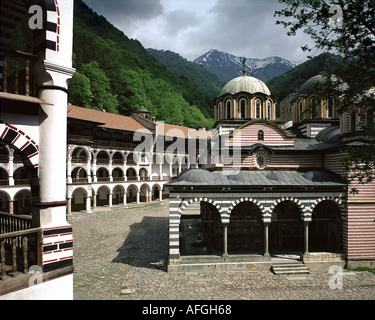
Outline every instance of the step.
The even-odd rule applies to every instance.
[[[286,268],[277,268],[271,267],[271,271],[276,275],[287,274],[309,274],[309,269],[305,267],[299,268],[292,268],[294,267]]]
[[[302,262],[298,261],[295,261],[291,262],[280,262],[272,263],[271,270],[275,275],[284,274],[309,274],[309,270]]]

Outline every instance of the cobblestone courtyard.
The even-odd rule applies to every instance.
[[[327,272],[313,272],[307,275],[300,276],[275,275],[270,272],[233,272],[211,273],[169,273],[165,272],[168,252],[168,201],[161,203],[154,203],[143,207],[121,208],[110,210],[103,209],[92,213],[73,213],[68,220],[73,225],[74,237],[74,299],[136,300],[149,299],[179,300],[196,299],[250,300],[329,299],[375,300],[375,275],[369,272],[345,271],[342,277],[343,289],[330,289],[329,282],[332,275]]]

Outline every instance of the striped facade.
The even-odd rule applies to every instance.
[[[177,264],[181,261],[180,248],[180,223],[183,216],[189,205],[199,202],[209,203],[215,207],[220,215],[221,222],[223,226],[227,226],[230,222],[232,212],[236,206],[244,202],[250,202],[256,205],[260,209],[262,224],[272,224],[274,218],[272,218],[273,213],[278,204],[289,201],[294,203],[298,208],[301,215],[301,220],[307,223],[311,223],[313,210],[320,203],[326,201],[334,203],[340,211],[343,219],[345,215],[345,192],[336,191],[334,192],[308,192],[310,193],[276,191],[271,193],[257,192],[228,192],[222,193],[218,192],[206,193],[201,193],[187,192],[182,192],[179,190],[175,192],[170,190],[170,194],[169,245],[169,254],[170,264]]]
[[[294,146],[294,136],[289,135],[285,132],[279,127],[274,126],[273,123],[261,120],[257,121],[250,122],[242,126],[229,136],[230,138],[227,144],[230,146],[239,146],[243,147],[250,146],[257,143],[261,143],[272,146]]]

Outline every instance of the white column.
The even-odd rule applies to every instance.
[[[127,192],[124,193],[123,202],[124,206],[126,206],[127,202]]]
[[[92,212],[91,207],[91,197],[87,196],[89,197],[86,197],[86,211],[87,213],[91,213]]]
[[[113,167],[112,164],[113,160],[111,158],[109,161],[109,166],[108,171],[109,169],[109,174],[110,182],[113,182],[112,167]]]
[[[113,195],[111,191],[109,194],[109,207],[112,208],[113,206],[113,201],[112,198],[113,200]]]
[[[10,148],[9,149],[9,156],[8,161],[9,171],[8,169],[9,176],[8,178],[9,186],[14,186],[13,168],[14,164],[13,159],[14,161],[14,149]]]
[[[71,156],[68,156],[67,159],[67,183],[70,184],[72,183],[71,170]]]
[[[88,183],[92,183],[91,168],[91,157],[89,157],[87,163],[87,171]]]

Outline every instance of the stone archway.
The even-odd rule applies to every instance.
[[[195,255],[216,254],[221,255],[223,250],[223,229],[219,210],[211,203],[204,201],[197,201],[190,204],[182,209],[179,230],[180,234],[179,245],[181,255]]]
[[[252,253],[263,254],[264,248],[263,234],[264,236],[262,217],[260,208],[252,202],[245,201],[236,205],[231,212],[230,218],[230,222],[228,226],[228,254],[243,254]]]
[[[269,226],[269,249],[270,253],[299,253],[303,252],[304,246],[304,228],[301,211],[297,204],[294,202],[289,200],[285,200],[276,205],[272,213],[271,223]]]
[[[87,193],[85,189],[81,188],[78,188],[73,191],[72,196],[71,210],[74,211],[86,210],[86,205]]]
[[[322,252],[341,253],[343,248],[342,230],[341,211],[338,205],[334,202],[330,200],[324,200],[314,207],[312,214],[312,220],[309,225],[309,252]]]

